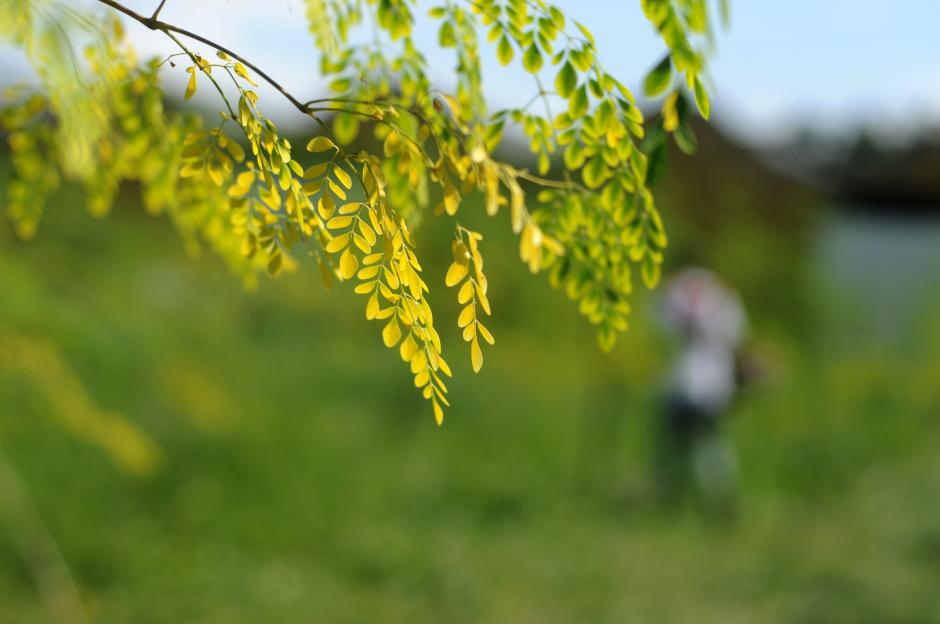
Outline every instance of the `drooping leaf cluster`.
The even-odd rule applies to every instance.
[[[0,0],[1,34],[21,47],[36,67],[42,87],[5,94],[0,119],[10,149],[15,174],[4,198],[7,213],[24,239],[34,235],[46,199],[63,177],[85,185],[91,214],[105,215],[122,180],[139,181],[147,209],[168,215],[191,245],[207,244],[250,282],[263,271],[275,276],[309,256],[316,260],[326,283],[351,281],[365,300],[365,317],[381,322],[383,343],[397,348],[440,423],[448,401],[445,380],[450,376],[412,229],[430,214],[453,222],[452,263],[442,281],[455,289],[460,308],[457,324],[477,372],[483,364],[482,343],[495,343],[483,320],[491,314],[479,234],[457,221],[465,198],[478,193],[489,216],[508,212],[511,228],[519,237],[519,257],[533,273],[546,272],[598,329],[599,343],[607,350],[627,327],[634,271],[650,289],[657,283],[667,238],[650,189],[651,165],[670,133],[683,148],[695,147],[689,124],[693,102],[703,117],[709,114],[702,47],[710,32],[710,9],[705,0],[641,0],[642,9],[669,49],[643,83],[648,95],[666,94],[657,120],[647,123],[630,88],[603,68],[590,30],[543,0],[448,0],[422,9],[433,22],[440,47],[453,53],[456,88],[449,94],[432,84],[425,54],[414,41],[417,5],[413,0],[306,0],[306,14],[331,95],[303,103],[240,55],[178,27],[136,13],[111,0],[98,0],[117,11],[89,18],[51,0]],[[531,78],[534,97],[519,107],[490,111],[483,93],[481,46],[492,45],[502,65],[518,64]],[[217,91],[221,110],[215,126],[193,114],[167,111],[158,75],[179,64],[188,73],[184,100],[203,87]],[[310,122],[311,138],[302,151],[292,145],[260,107],[256,80],[270,81]],[[162,60],[138,61],[116,16],[118,12],[166,36],[177,51]],[[492,156],[509,128],[521,129],[537,162],[535,173]],[[77,70],[61,23],[71,24],[88,39],[83,70]],[[380,142],[379,150],[353,151],[348,147],[365,128]],[[187,47],[186,37],[214,46],[214,56],[203,56]],[[357,28],[371,21],[374,35],[357,40]]]

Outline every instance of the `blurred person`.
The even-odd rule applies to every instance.
[[[738,357],[747,324],[745,311],[739,297],[712,273],[702,268],[690,267],[680,271],[669,280],[664,289],[662,320],[679,341],[679,349],[667,379],[664,401],[659,420],[656,465],[657,486],[663,502],[675,502],[691,493],[707,510],[725,513],[734,512],[738,469],[737,459],[732,444],[724,432],[725,418],[740,383]]]

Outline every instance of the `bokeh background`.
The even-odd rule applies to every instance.
[[[485,234],[497,344],[479,376],[471,371],[456,329],[441,333],[455,371],[446,426],[438,428],[393,353],[382,347],[357,298],[341,287],[327,293],[311,263],[250,293],[213,256],[188,250],[166,221],[145,215],[133,186],[124,187],[113,214],[101,222],[86,215],[79,190],[66,187],[51,201],[35,241],[19,242],[5,221],[0,230],[0,622],[84,621],[69,608],[78,599],[92,622],[940,622],[940,89],[940,50],[933,33],[940,9],[933,1],[738,1],[732,3],[732,26],[718,36],[710,79],[716,92],[714,124],[697,126],[700,149],[695,157],[670,151],[668,175],[655,188],[671,236],[670,271],[692,261],[712,269],[740,293],[751,320],[750,344],[767,365],[765,380],[741,393],[727,421],[742,469],[736,516],[708,518],[692,503],[663,510],[655,505],[651,480],[655,420],[674,345],[657,320],[656,293],[637,292],[632,328],[610,356],[599,352],[591,329],[564,296],[526,273],[505,219],[486,219],[469,203],[462,214]],[[322,93],[299,2],[169,2],[163,17],[236,47],[299,93]],[[558,2],[594,30],[609,69],[636,82],[659,57],[655,38],[632,3]],[[431,282],[442,282],[447,263],[446,226],[430,220],[419,234]],[[494,107],[516,104],[531,95],[490,59],[485,68]],[[5,84],[31,78],[14,50],[0,52]],[[261,94],[300,142],[311,132],[269,93]],[[170,49],[150,33],[128,27],[144,55]],[[441,318],[455,317],[455,302],[441,288],[434,300]],[[182,94],[183,70],[167,75],[168,94]],[[0,188],[10,174],[5,151],[0,151]],[[446,88],[447,59],[436,70]]]

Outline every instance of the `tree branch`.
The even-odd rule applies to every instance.
[[[153,15],[149,18],[128,8],[115,0],[97,0],[102,3],[140,23],[151,30],[164,32],[182,48],[187,55],[193,55],[172,33],[176,33],[209,46],[237,60],[278,91],[300,112],[310,117],[329,135],[329,131],[324,122],[314,113],[319,112],[343,112],[353,114],[364,114],[356,111],[339,109],[330,107],[314,107],[315,104],[332,101],[345,101],[341,98],[329,98],[302,102],[289,93],[284,87],[255,65],[237,53],[196,33],[156,19],[166,0],[162,0]],[[515,173],[521,178],[540,185],[555,188],[570,188],[578,186],[571,181],[566,172],[566,182],[559,182],[533,175],[523,170],[519,170]],[[414,108],[408,107],[399,107],[417,116],[431,128],[432,133],[436,136],[431,121]],[[358,100],[345,100],[346,102],[379,105],[378,103]],[[212,80],[228,106],[232,110],[218,84]],[[540,94],[544,97],[545,93],[540,84]]]
[[[229,49],[198,34],[165,22],[155,18],[163,4],[163,1],[153,17],[147,17],[132,10],[113,0],[97,0],[100,2],[122,13],[152,30],[158,30],[167,33],[173,32],[202,43],[224,53],[237,60],[250,69],[258,76],[278,91],[296,108],[304,114],[308,114],[309,110],[304,104],[292,95],[281,85],[267,74],[245,58]]]
[[[152,15],[150,19],[152,20],[156,20],[163,7],[166,2],[166,0],[161,0],[159,4],[156,9]]]

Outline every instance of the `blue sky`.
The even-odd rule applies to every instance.
[[[940,124],[940,0],[733,0],[731,29],[720,33],[710,72],[717,123],[743,138],[757,141],[785,137],[794,127],[809,126],[837,132],[862,124],[905,130],[924,122]],[[204,34],[244,53],[299,95],[316,95],[322,90],[300,0],[169,0],[161,17]],[[601,55],[607,69],[634,85],[661,54],[662,47],[643,18],[636,0],[555,0],[558,5],[590,27],[597,37]],[[495,106],[520,104],[531,95],[531,80],[521,73],[499,67],[490,51],[485,56],[484,78]],[[166,38],[131,25],[128,30],[143,54],[174,51]],[[432,73],[446,87],[453,59],[446,53],[431,55]],[[0,55],[0,64],[14,69],[6,75],[22,77],[25,71],[9,51]],[[290,119],[289,111],[272,91],[261,95],[278,114]],[[151,11],[157,0],[128,0],[125,4],[142,12]],[[432,28],[423,28],[419,36],[429,50],[436,38]],[[184,76],[180,67],[168,79],[171,88],[181,88]],[[74,0],[90,7],[91,0]],[[425,8],[435,3],[420,1]]]
[[[738,126],[747,131],[772,136],[802,123],[838,129],[860,123],[901,125],[907,127],[922,120],[940,121],[940,0],[733,0],[731,29],[721,33],[711,68],[718,119],[728,126]],[[626,75],[635,75],[652,52],[642,25],[621,31],[623,23],[636,22],[632,2],[565,2],[596,30],[605,57]],[[604,5],[626,5],[608,18]]]

